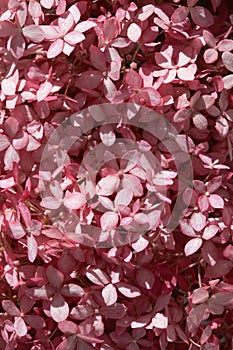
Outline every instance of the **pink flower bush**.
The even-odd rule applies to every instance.
[[[0,5],[0,178],[0,350],[92,350],[230,350],[233,346],[232,328],[233,312],[233,38],[233,7],[231,1],[221,0],[104,1],[46,0],[1,0]],[[125,117],[124,106],[128,108]]]

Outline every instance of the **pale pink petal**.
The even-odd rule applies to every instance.
[[[119,282],[118,284],[117,282],[117,287],[120,293],[129,298],[135,298],[141,295],[141,294],[140,290],[136,287],[127,283],[123,282]]]
[[[87,31],[96,26],[96,23],[95,23],[91,21],[84,21],[82,22],[77,24],[75,28],[75,31],[81,32],[82,33]]]
[[[202,239],[200,238],[194,238],[190,240],[185,246],[184,251],[186,256],[189,256],[193,254],[198,251],[202,244]]]
[[[61,294],[57,293],[53,297],[50,308],[51,316],[52,317],[54,321],[59,322],[66,320],[69,314],[69,307],[67,303]]]
[[[209,49],[208,49],[204,52],[204,56],[203,56],[205,61],[207,64],[211,64],[215,62],[218,58],[218,53],[215,49],[211,48]]]
[[[119,219],[117,214],[113,212],[105,212],[101,217],[100,222],[102,230],[106,231],[117,227],[118,221]]]
[[[229,39],[225,39],[221,40],[218,44],[218,50],[221,52],[228,51],[232,51],[233,49],[233,40]]]
[[[113,127],[107,124],[105,124],[100,127],[100,137],[103,144],[109,147],[113,145],[115,142],[116,137],[115,134]]]
[[[201,213],[193,213],[191,217],[190,222],[191,226],[197,231],[199,232],[205,227],[206,223],[206,216]]]
[[[206,30],[203,30],[203,37],[206,44],[212,48],[215,48],[217,44],[217,42],[213,34],[210,32]]]
[[[37,242],[33,235],[32,234],[29,236],[27,236],[27,241],[28,257],[29,260],[32,264],[35,260],[37,255],[37,251],[38,247]]]
[[[136,43],[139,39],[141,37],[142,31],[140,27],[135,23],[134,23],[130,24],[130,25],[127,30],[127,35],[128,37],[131,41]]]
[[[62,201],[57,199],[57,198],[50,196],[44,198],[43,199],[40,204],[41,205],[46,208],[49,209],[53,210],[54,209],[58,209],[60,206],[62,202]]]
[[[120,209],[122,207],[127,207],[130,203],[131,202],[133,197],[133,193],[132,189],[126,188],[124,189],[123,189],[118,192],[114,201],[115,205],[115,207]]]
[[[194,76],[197,70],[197,68],[196,64],[192,64],[185,68],[179,68],[177,72],[177,77],[178,75],[179,79],[186,81],[192,81],[194,80]]]
[[[49,58],[53,58],[59,55],[63,50],[64,45],[64,41],[62,39],[58,39],[56,40],[51,44],[47,53],[47,57]]]
[[[97,191],[98,195],[108,196],[113,194],[116,190],[118,187],[120,181],[118,176],[116,175],[108,175],[100,180],[98,183]]]
[[[156,314],[152,319],[152,323],[153,327],[155,327],[161,329],[166,329],[168,326],[168,318],[161,313],[156,313]]]
[[[233,72],[233,54],[229,52],[223,52],[222,57],[223,63],[226,68],[227,69],[231,72]]]
[[[215,194],[211,194],[209,198],[209,201],[212,207],[215,208],[220,208],[220,209],[224,208],[224,202],[223,198],[219,195]]]
[[[15,239],[20,239],[25,236],[26,233],[23,227],[20,222],[16,221],[14,222],[9,222],[9,226],[13,237]]]
[[[216,225],[211,225],[207,226],[204,230],[204,232],[202,236],[203,239],[208,240],[212,238],[216,235],[219,230],[219,227]]]
[[[38,43],[42,42],[43,41],[45,36],[43,30],[39,27],[41,26],[34,25],[31,25],[24,27],[22,30],[23,35],[28,39],[33,42]]]
[[[39,102],[42,101],[51,93],[53,85],[48,81],[45,81],[45,82],[41,84],[39,89],[38,90],[36,94],[37,98],[37,99]]]
[[[41,25],[40,28],[43,32],[45,39],[50,40],[55,40],[59,38],[60,36],[58,29],[58,27],[57,26],[45,25]]]
[[[86,201],[86,200],[82,193],[76,192],[72,193],[68,192],[66,192],[63,202],[66,207],[70,209],[79,209],[85,205]]]
[[[85,40],[85,36],[80,32],[76,31],[72,31],[65,35],[64,40],[69,44],[74,46],[75,45],[79,43],[84,40]]]
[[[16,317],[14,323],[14,328],[18,336],[21,337],[25,336],[27,333],[27,327],[24,321],[21,317]]]
[[[106,305],[108,305],[108,306],[116,303],[117,299],[118,298],[116,289],[114,285],[112,284],[108,284],[108,285],[104,287],[102,291],[102,295],[104,299]]]

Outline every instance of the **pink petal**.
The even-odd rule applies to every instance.
[[[133,193],[132,189],[125,188],[127,189],[123,189],[118,192],[114,201],[115,205],[116,208],[127,207],[130,203],[131,202],[133,197]]]
[[[227,69],[231,72],[233,72],[233,54],[229,52],[223,52],[222,57],[223,63],[226,68]]]
[[[108,306],[116,303],[117,299],[118,298],[116,289],[114,285],[112,284],[108,284],[108,285],[104,287],[102,291],[102,295],[104,299],[106,305]]]
[[[217,42],[213,34],[210,32],[206,30],[203,30],[203,37],[206,44],[212,48],[215,48],[217,44]]]
[[[190,240],[185,246],[184,251],[186,256],[189,256],[193,254],[197,251],[198,251],[202,244],[202,239],[200,238],[194,238]]]
[[[212,15],[209,10],[201,6],[196,6],[190,9],[190,11],[191,17],[194,23],[199,26],[202,27],[209,27],[213,25],[214,24],[214,20]]]
[[[215,62],[218,58],[218,53],[215,49],[209,48],[211,49],[207,49],[204,53],[204,57],[203,55],[205,61],[207,64],[211,64]]]
[[[209,206],[209,201],[207,197],[205,196],[207,195],[201,195],[198,199],[198,205],[201,211],[203,212],[207,210],[208,210]]]
[[[134,197],[135,196],[141,196],[143,193],[143,189],[142,185],[140,181],[136,176],[129,174],[124,174],[123,181],[122,179],[122,184],[123,188],[125,188],[132,189]]]
[[[205,227],[206,223],[206,216],[201,213],[193,213],[191,217],[190,222],[191,226],[198,232],[199,232]]]
[[[222,197],[216,194],[211,194],[209,198],[209,201],[212,207],[215,208],[222,208],[220,209],[224,208],[224,201]]]
[[[22,30],[23,35],[28,39],[33,42],[38,43],[42,42],[44,39],[44,33],[42,29],[38,26],[36,25],[31,25],[24,27]]]
[[[72,31],[65,35],[64,39],[67,43],[71,45],[75,45],[79,43],[84,40],[85,40],[85,36],[80,32],[76,31]]]
[[[187,7],[183,6],[179,6],[173,13],[171,17],[172,22],[175,23],[179,23],[184,21],[187,17],[189,13],[189,9]]]
[[[41,84],[39,89],[38,90],[36,94],[37,100],[38,102],[42,101],[51,93],[53,86],[49,81],[45,81],[45,82]]]
[[[43,32],[45,39],[50,40],[54,40],[59,39],[60,35],[58,29],[58,27],[57,26],[45,25],[41,25],[40,28]]]
[[[119,219],[117,214],[113,212],[105,212],[101,217],[100,222],[102,230],[105,231],[112,229],[117,227],[118,221]]]
[[[10,316],[20,316],[20,311],[16,306],[11,300],[3,300],[2,302],[2,306],[5,312]]]
[[[27,241],[28,257],[29,260],[32,264],[35,260],[37,255],[37,248],[38,250],[37,242],[33,235],[32,234],[29,236],[27,236]]]
[[[186,81],[192,81],[194,80],[194,76],[196,72],[197,68],[196,64],[192,64],[188,66],[190,67],[184,68],[179,68],[177,72],[177,77],[178,75],[179,79]]]
[[[16,317],[14,323],[14,328],[18,336],[21,337],[25,336],[27,333],[27,327],[24,321],[21,317]]]
[[[59,322],[66,320],[69,314],[69,307],[67,303],[61,294],[58,293],[53,297],[50,308],[51,316],[52,317],[54,321]]]
[[[113,127],[107,124],[105,124],[100,127],[100,137],[104,145],[108,146],[108,147],[112,146],[115,142],[116,136]]]
[[[97,191],[98,195],[108,196],[113,194],[116,190],[118,187],[120,181],[118,176],[116,175],[108,175],[100,180],[98,183]]]
[[[130,25],[127,30],[127,35],[128,37],[131,41],[136,43],[139,39],[141,37],[142,31],[140,27],[135,23],[134,23],[130,24]]]
[[[195,237],[197,236],[195,232],[191,226],[186,222],[185,221],[181,221],[181,223],[180,224],[182,233],[186,235],[187,236],[191,237]]]
[[[140,96],[144,99],[147,106],[158,106],[161,102],[161,97],[158,91],[151,87],[145,87],[140,90]]]
[[[85,205],[86,201],[86,200],[82,193],[77,192],[71,193],[67,191],[64,198],[63,202],[66,207],[70,209],[79,209]]]
[[[75,28],[75,31],[81,32],[82,33],[87,31],[96,26],[96,23],[95,23],[91,21],[84,21],[82,22],[77,24]]]
[[[207,129],[208,125],[208,121],[207,119],[203,114],[199,113],[195,113],[195,114],[193,118],[193,122],[197,129],[202,130],[203,130]]]
[[[216,235],[219,230],[219,227],[216,225],[211,225],[207,226],[204,230],[204,232],[202,236],[203,239],[208,240],[212,238]]]
[[[51,44],[47,53],[47,58],[53,58],[59,55],[63,50],[64,45],[64,41],[62,39],[58,39],[56,40]]]
[[[20,222],[17,221],[13,222],[10,221],[9,224],[9,226],[11,230],[12,235],[14,239],[20,239],[25,236],[26,233],[23,227]]]
[[[0,134],[0,151],[2,151],[6,149],[10,144],[9,140],[8,139],[4,134]]]
[[[136,242],[132,243],[132,248],[138,253],[146,249],[149,244],[148,240],[147,240],[141,236],[140,236],[138,240]]]
[[[232,51],[233,49],[233,40],[228,39],[225,39],[221,40],[218,44],[218,50],[221,52],[228,51]]]
[[[155,327],[161,329],[166,329],[168,326],[168,318],[161,313],[156,313],[156,314],[152,319],[152,323],[153,327]]]
[[[56,198],[54,197],[49,196],[44,198],[43,199],[40,203],[40,205],[48,209],[54,210],[52,209],[58,209],[61,205],[62,202]]]
[[[215,127],[221,137],[226,137],[229,131],[229,126],[228,122],[226,118],[220,115],[217,119],[216,122]]]
[[[207,290],[203,288],[197,288],[199,289],[195,289],[193,293],[192,299],[192,303],[195,304],[199,304],[203,303],[208,300],[209,296],[209,294]]]
[[[52,8],[53,4],[54,3],[50,0],[40,0],[40,2],[41,6],[42,6],[47,9],[48,9]]]

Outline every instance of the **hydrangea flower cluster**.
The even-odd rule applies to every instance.
[[[233,348],[233,102],[233,3],[226,0],[148,0],[131,2],[127,0],[0,0],[0,229],[0,349],[11,350],[227,350]],[[153,133],[152,123],[157,124],[157,133]]]

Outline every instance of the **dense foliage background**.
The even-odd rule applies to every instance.
[[[117,1],[27,0],[1,0],[0,5],[0,173],[0,299],[0,349],[67,350],[113,349],[140,350],[205,350],[232,349],[233,306],[233,154],[232,150],[233,140],[233,2],[224,0]],[[95,127],[95,121],[87,119],[93,129],[82,136],[70,151],[59,184],[53,172],[39,173],[41,155],[51,134],[63,121],[84,108],[105,103],[120,104],[127,102],[148,107],[164,116],[177,130],[179,147],[189,154],[193,169],[193,189],[183,189],[183,203],[189,194],[193,197],[182,214],[183,218],[173,232],[166,232],[166,225],[178,195],[177,174],[174,157],[158,139],[145,130],[123,124]],[[103,232],[102,242],[120,225],[148,225],[147,233],[134,242],[110,248],[99,248],[80,243],[77,233],[62,231],[49,215],[49,209],[59,209],[62,205],[69,211],[74,211],[86,225],[93,224]],[[134,141],[138,148],[121,161],[107,157],[105,166],[98,172],[97,183],[93,182],[90,169],[86,169],[80,179],[80,165],[85,154],[101,142],[107,148],[112,146],[117,138]],[[39,187],[40,177],[51,186],[53,195],[42,199]],[[149,216],[150,196],[164,202],[163,208],[155,208]],[[146,157],[148,151],[155,156],[161,168],[156,170]],[[102,205],[102,212],[97,210],[91,199]]]

